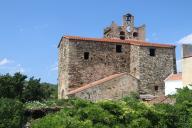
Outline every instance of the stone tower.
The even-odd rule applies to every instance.
[[[122,26],[118,26],[115,22],[112,22],[111,26],[104,29],[104,38],[119,38],[123,40],[126,39],[133,39],[145,41],[145,25],[143,25],[139,27],[135,27],[134,22],[134,16],[128,13],[129,14],[123,15],[123,24]]]

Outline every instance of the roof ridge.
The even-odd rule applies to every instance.
[[[122,40],[118,38],[95,38],[87,37],[73,36],[69,36],[65,35],[64,37],[63,35],[63,38],[74,40],[90,41],[104,42],[119,43],[124,43],[133,45],[144,46],[159,47],[163,47],[167,48],[171,47],[175,47],[175,45],[171,44],[154,43],[143,41],[144,40],[129,39]]]
[[[71,91],[69,91],[69,93],[67,95],[73,94],[79,92],[80,92],[86,89],[90,88],[94,86],[96,86],[102,83],[104,83],[115,78],[122,76],[128,73],[116,73],[118,74],[114,74],[103,78],[98,80],[85,85],[75,89]]]
[[[164,96],[164,99],[160,101],[160,103],[164,102],[167,98],[168,100],[168,96]]]

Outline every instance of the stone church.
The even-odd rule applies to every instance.
[[[137,92],[140,94],[150,94],[156,96],[164,95],[164,80],[172,73],[176,73],[176,66],[175,45],[168,44],[152,43],[145,41],[145,24],[139,27],[135,27],[134,20],[134,16],[130,14],[123,15],[123,22],[122,26],[118,26],[114,21],[109,27],[104,28],[104,34],[103,38],[93,38],[74,36],[64,36],[62,37],[58,46],[59,51],[58,78],[58,97],[60,98],[77,97],[89,100],[96,101],[103,99],[119,99],[130,94],[132,92]]]

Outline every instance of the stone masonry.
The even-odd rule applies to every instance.
[[[132,15],[128,13],[129,14],[124,15],[123,18],[123,25],[121,26],[119,26],[114,22],[113,21],[110,27],[106,27],[104,30],[104,37],[107,38],[119,38],[132,39],[143,40],[144,42],[145,38],[145,25],[143,25],[139,27],[135,27],[134,24],[134,16],[132,16]]]
[[[58,94],[59,98],[66,98],[69,96],[75,96],[91,100],[95,100],[108,98],[108,99],[117,97],[114,95],[117,94],[121,97],[126,95],[121,91],[124,87],[125,92],[129,95],[130,91],[137,91],[142,94],[164,95],[164,80],[167,76],[176,71],[175,49],[175,45],[153,43],[145,42],[145,33],[144,28],[140,30],[134,27],[134,17],[129,14],[123,16],[123,26],[120,27],[126,29],[108,28],[104,30],[104,38],[87,38],[75,36],[63,36],[58,46],[59,52],[59,61],[58,90]],[[108,81],[101,85],[99,84],[92,87],[88,89],[82,90],[76,94],[70,92],[74,92],[80,88],[88,86],[91,83],[96,82],[100,80],[115,74],[123,73],[127,72],[127,76],[133,76],[126,82],[133,83],[138,83],[137,88],[134,88],[135,84],[129,85],[129,88],[127,88],[126,84],[120,84],[126,81],[125,79],[119,79],[116,85],[109,83],[114,80]],[[113,86],[112,90],[108,91],[109,85]],[[135,38],[132,34],[138,30]],[[134,90],[130,90],[130,86],[133,86]],[[126,28],[130,25],[132,29]],[[113,23],[112,27],[117,26]],[[138,82],[134,82],[137,78]]]
[[[81,87],[75,90],[70,92],[68,95],[71,97],[80,97],[80,98],[89,100],[94,101],[102,100],[107,99],[121,99],[121,98],[126,96],[133,92],[137,92],[138,90],[138,88],[139,80],[129,74],[125,73],[120,73],[122,74],[115,74],[105,78]]]

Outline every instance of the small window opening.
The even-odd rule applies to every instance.
[[[122,45],[116,45],[116,51],[117,53],[121,53],[122,51]]]
[[[87,60],[89,59],[89,52],[84,52],[84,59]]]
[[[126,21],[131,21],[131,15],[129,13],[126,17]]]
[[[158,91],[160,89],[158,88],[160,87],[156,86],[154,87],[155,91]]]
[[[120,38],[121,40],[125,40],[125,33],[126,32],[122,31],[120,33]]]
[[[138,37],[138,33],[136,32],[134,32],[133,35],[134,39],[136,37]]]
[[[155,53],[156,49],[152,48],[149,49],[150,55],[151,56],[155,56]]]

